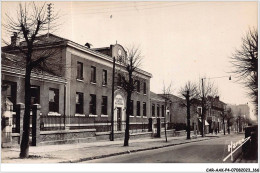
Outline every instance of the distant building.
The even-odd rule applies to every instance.
[[[169,110],[169,114],[168,121],[169,122],[174,125],[176,129],[186,130],[187,122],[187,109],[185,105],[184,104],[186,103],[185,99],[183,99],[172,94],[170,94],[168,95],[169,101],[169,105],[168,103],[167,109]],[[197,130],[199,129],[198,124],[199,118],[198,120],[199,116],[197,109],[199,105],[197,104],[193,104],[192,106],[191,104],[191,108],[190,112],[191,116],[190,120],[191,130],[197,129]],[[158,94],[162,97],[165,96],[162,94]]]
[[[219,96],[215,96],[217,97],[208,97],[208,109],[206,114],[207,116],[207,120],[209,124],[209,133],[212,133],[217,130],[218,132],[224,129],[224,124],[225,126],[225,130],[227,130],[227,120],[225,119],[223,123],[223,119],[226,109],[226,105],[224,102],[220,101]]]
[[[166,122],[169,122],[170,118],[170,112],[168,104],[166,103],[164,98],[161,96],[153,92],[150,92],[150,113],[152,118],[162,118],[162,122],[164,122],[166,120]],[[165,118],[166,116],[166,119]]]
[[[230,107],[233,113],[234,119],[233,130],[241,132],[245,129],[243,128],[247,126],[250,124],[251,117],[250,119],[250,109],[248,105],[249,104],[242,104],[236,105],[228,104],[228,107]]]
[[[249,104],[242,104],[236,105],[232,104],[228,104],[228,108],[229,106],[233,112],[234,116],[242,115],[243,116],[245,115],[246,118],[250,118],[250,109],[248,105]]]

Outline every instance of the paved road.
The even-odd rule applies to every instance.
[[[127,154],[100,159],[92,160],[84,163],[223,163],[223,159],[228,155],[228,145],[231,141],[236,142],[242,139],[244,135],[233,134],[230,135],[205,141],[198,142],[180,145],[147,151],[140,152]],[[226,162],[231,162],[229,158]]]

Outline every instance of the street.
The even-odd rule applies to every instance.
[[[84,162],[85,163],[223,163],[223,159],[228,155],[228,145],[231,141],[235,142],[240,140],[245,136],[242,134],[232,134],[230,135],[222,136],[222,137],[209,140],[191,143],[169,147],[158,149],[127,154],[100,159],[93,160]],[[226,162],[231,163],[230,157]],[[241,150],[240,148],[237,152],[239,153]]]

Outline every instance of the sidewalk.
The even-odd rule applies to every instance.
[[[168,137],[168,142],[165,142],[164,136],[160,138],[147,138],[141,139],[129,140],[129,146],[124,148],[123,143],[123,138],[119,141],[100,141],[89,143],[68,144],[64,145],[59,145],[37,146],[36,147],[30,146],[29,150],[30,156],[28,159],[20,159],[19,154],[20,148],[2,148],[2,163],[75,163],[94,159],[107,157],[117,155],[125,154],[135,152],[160,148],[176,145],[207,140],[211,139],[213,137],[205,137],[203,138],[199,136],[195,139],[193,136],[191,140],[186,140],[186,136],[176,137]],[[216,136],[220,137],[222,134]]]
[[[257,159],[249,158],[243,158],[243,157],[242,153],[234,162],[235,163],[258,163],[258,160]]]

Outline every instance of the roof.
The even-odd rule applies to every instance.
[[[44,33],[44,35],[39,36],[35,39],[35,43],[34,47],[52,46],[55,45],[62,45],[62,44],[64,45],[70,40],[51,34],[50,33],[48,38],[46,33],[45,35]],[[7,45],[7,46],[2,47],[2,51],[6,52],[18,49],[16,47],[11,45]],[[24,41],[22,41],[19,43],[19,47],[22,47],[27,45],[28,44]]]
[[[25,71],[25,61],[22,57],[15,55],[7,53],[3,53],[2,51],[1,56],[1,61],[2,71],[6,71],[6,72],[10,70],[12,71],[16,71],[18,70],[20,74],[21,71]],[[59,78],[63,80],[65,80],[65,79],[59,76],[54,74],[47,71],[42,68],[34,68],[32,71],[32,76],[35,75],[47,76],[53,78]]]
[[[112,57],[112,51],[111,46],[109,47],[96,48],[92,48],[92,50],[97,51],[101,53]]]
[[[53,34],[49,34],[49,37],[47,37],[47,34],[45,34],[38,37],[37,36],[36,43],[37,43],[35,47],[52,46],[54,45],[59,46],[63,45],[64,46],[69,46],[79,50],[95,56],[101,58],[110,62],[113,62],[112,56],[110,50],[112,48],[107,47],[99,48],[88,48],[88,47],[77,43],[65,38],[63,38]],[[15,50],[15,48],[13,46],[9,45],[8,46],[2,47],[2,51],[6,52]],[[152,74],[143,70],[138,68],[137,71],[140,73],[145,75],[149,77],[152,77]],[[20,46],[26,46],[26,42],[22,41],[21,43],[20,41]]]
[[[165,101],[163,97],[151,91],[150,92],[150,96],[151,100],[159,101],[164,102]]]

